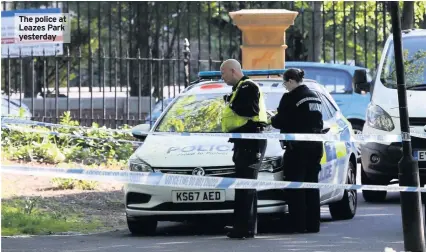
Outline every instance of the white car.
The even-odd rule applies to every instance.
[[[234,164],[232,160],[233,144],[228,142],[228,138],[212,137],[141,134],[140,132],[221,132],[220,113],[224,105],[223,96],[232,92],[231,87],[220,81],[209,80],[200,82],[189,87],[180,94],[160,117],[152,128],[148,125],[139,125],[134,128],[133,135],[145,141],[129,159],[129,169],[133,171],[181,174],[204,176],[234,177]],[[125,205],[128,227],[132,234],[154,234],[159,221],[211,220],[222,226],[226,225],[233,212],[234,190],[201,190],[133,184],[128,184],[124,186],[125,196]],[[336,142],[324,142],[325,152],[319,177],[320,182],[346,184],[355,184],[357,152],[354,143]],[[342,115],[337,105],[327,91],[314,80],[304,80],[305,84],[320,96],[323,101],[324,126],[331,129],[327,134],[353,134],[351,125]],[[328,204],[332,217],[336,219],[352,219],[356,212],[357,195],[355,190],[329,189],[321,189],[321,205]],[[258,180],[283,180],[282,158],[284,152],[278,140],[268,139],[264,161],[258,176]],[[268,215],[283,216],[287,211],[284,190],[258,190],[258,215]],[[255,79],[261,87],[265,97],[266,106],[269,111],[275,111],[286,89],[282,85],[282,78]],[[200,76],[213,75],[220,78],[220,72],[200,72]],[[258,73],[254,71],[245,71],[246,75],[252,76]],[[276,131],[272,127],[267,131]]]
[[[19,104],[21,103],[19,101],[14,99],[10,99],[6,96],[2,94],[2,107],[1,116],[8,117],[17,117],[21,116],[26,119],[30,119],[32,118],[32,114],[29,108],[23,103]]]
[[[385,44],[375,77],[370,85],[366,80],[366,73],[362,71],[356,71],[354,78],[355,91],[359,93],[363,91],[371,93],[371,99],[366,114],[366,120],[363,130],[364,135],[374,135],[401,134],[400,118],[394,52],[393,35],[390,34]],[[402,32],[402,41],[406,87],[407,108],[409,117],[410,133],[426,133],[426,29],[411,29]],[[398,164],[403,155],[402,142],[368,142],[361,145],[361,183],[371,185],[386,185],[399,178]],[[420,184],[422,188],[426,183],[426,139],[412,136],[411,141],[413,157],[417,159],[419,170]],[[386,199],[387,191],[375,191],[363,190],[363,198],[368,202],[380,202]]]

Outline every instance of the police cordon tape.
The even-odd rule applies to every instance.
[[[179,132],[148,132],[136,130],[132,130],[131,132],[136,134],[151,135],[160,135],[183,136],[193,136],[216,137],[220,137],[238,139],[272,139],[292,141],[318,141],[341,142],[356,142],[360,143],[377,142],[394,142],[409,141],[411,140],[411,136],[426,139],[426,133],[418,133],[414,132],[410,133],[394,134],[378,135],[348,134],[333,134],[329,133],[325,134],[295,134],[285,133],[287,134],[279,133],[201,133]],[[77,126],[72,126],[40,122],[16,119],[9,119],[7,118],[2,120],[2,124],[23,124],[39,126],[66,127],[86,128],[91,129],[98,130],[98,128],[83,127]],[[60,134],[60,133],[52,131],[51,134]],[[143,142],[132,141],[140,144]],[[113,130],[118,132],[121,130]],[[128,140],[120,140],[124,141],[128,142]],[[100,130],[108,130],[106,129],[99,129]],[[129,132],[127,130],[122,132]]]
[[[143,143],[144,142],[119,139],[109,138],[103,138],[89,137],[80,135],[76,135],[70,134],[51,131],[46,131],[28,128],[25,128],[17,126],[7,126],[2,124],[1,127],[2,128],[19,131],[20,132],[27,132],[43,134],[49,135],[62,136],[74,138],[103,141],[114,141],[119,142],[130,143],[136,146],[143,144]]]
[[[382,191],[405,192],[426,192],[426,188],[418,187],[371,185],[342,184],[320,183],[297,182],[285,181],[274,181],[220,177],[169,174],[157,172],[150,172],[118,171],[74,168],[70,169],[60,168],[51,168],[31,166],[11,165],[3,165],[0,171],[4,173],[39,176],[46,176],[85,180],[116,182],[144,185],[168,187],[194,189],[308,189],[319,188],[355,190],[361,189],[363,190]]]

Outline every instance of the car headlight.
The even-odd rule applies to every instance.
[[[281,157],[271,157],[267,158],[264,158],[260,167],[259,172],[273,172],[273,171],[281,166]]]
[[[381,130],[387,131],[391,131],[394,129],[394,125],[392,119],[389,114],[380,107],[371,103],[370,103],[367,110],[367,121],[368,125],[374,128]]]
[[[141,172],[154,172],[154,171],[151,166],[142,160],[138,158],[130,158],[128,164],[130,171]]]

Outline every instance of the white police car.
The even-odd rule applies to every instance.
[[[220,77],[220,71],[200,72],[199,76],[204,79],[184,90],[165,110],[150,130],[150,124],[136,126],[133,131],[134,136],[145,141],[129,159],[129,169],[133,171],[181,174],[200,176],[234,177],[234,164],[232,160],[232,150],[233,144],[228,142],[228,138],[212,137],[143,134],[139,132],[202,132],[221,133],[221,111],[224,106],[223,95],[231,93],[231,87],[221,81],[211,79]],[[213,220],[223,227],[233,212],[234,190],[203,190],[130,184],[124,186],[125,194],[125,205],[128,227],[132,234],[154,234],[158,221],[183,221],[196,219]],[[353,143],[337,142],[324,142],[325,153],[322,162],[322,170],[319,176],[320,183],[355,184],[357,151]],[[326,127],[330,128],[329,134],[353,134],[351,125],[342,115],[337,105],[327,91],[314,80],[306,80],[303,82],[323,100],[323,113]],[[336,219],[351,219],[355,215],[357,203],[357,195],[355,190],[347,190],[325,188],[321,190],[321,204],[328,204],[332,217]],[[269,139],[265,156],[258,178],[262,180],[283,180],[282,157],[284,152],[278,140]],[[281,216],[287,211],[284,190],[258,190],[258,212],[261,216],[270,214]],[[282,78],[272,78],[256,79],[263,91],[268,111],[275,111],[285,90],[282,85]],[[285,70],[260,70],[256,71],[244,71],[245,75],[251,76],[260,75],[272,75],[281,73]],[[268,131],[276,131],[269,127]]]

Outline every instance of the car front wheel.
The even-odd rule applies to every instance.
[[[129,231],[134,235],[145,235],[149,236],[155,234],[158,223],[158,221],[152,219],[144,218],[131,219],[127,217],[127,223]]]
[[[355,216],[357,207],[357,190],[345,190],[343,198],[340,201],[329,204],[330,213],[333,219],[338,220],[342,220],[351,219]],[[355,167],[351,161],[349,164],[347,175],[346,184],[356,184],[356,176]]]
[[[387,195],[387,191],[376,191],[366,190],[362,190],[363,197],[366,202],[381,202],[385,201]],[[383,183],[386,181],[378,181],[368,178],[364,171],[362,165],[361,168],[361,184],[366,185],[384,185],[387,183]]]

